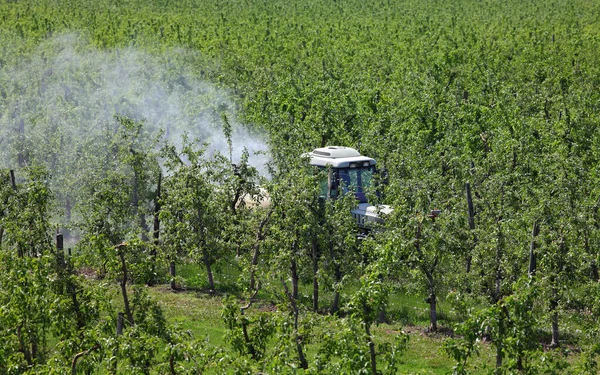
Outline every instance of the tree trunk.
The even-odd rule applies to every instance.
[[[330,310],[330,314],[332,315],[336,314],[339,310],[340,299],[340,295],[339,291],[335,290],[334,293],[332,304]]]
[[[123,329],[124,317],[122,312],[118,312],[117,320],[116,335],[118,336],[122,335]]]
[[[438,328],[437,325],[437,306],[436,295],[433,291],[429,296],[430,314],[430,332],[436,332]]]
[[[504,317],[501,315],[499,323],[499,331],[498,336],[496,340],[496,368],[500,368],[501,367],[503,363],[504,351],[503,345],[504,331]]]
[[[539,234],[540,228],[538,223],[534,222],[532,230],[532,238],[530,246],[529,259],[529,277],[533,277],[535,275],[536,267],[536,257],[535,250],[537,247],[536,238]]]
[[[22,322],[17,328],[17,337],[19,341],[19,350],[23,355],[29,366],[30,365],[32,364],[32,360],[29,348],[27,344],[25,342],[22,331],[23,331]]]
[[[71,298],[73,308],[73,312],[75,316],[78,330],[85,328],[85,317],[81,314],[81,310],[79,302],[77,298],[77,288],[70,276],[74,274],[73,270],[73,266],[70,259],[65,260],[64,253],[64,249],[63,234],[58,234],[56,235],[57,263],[59,268],[58,273],[66,279],[66,292]],[[69,256],[70,254],[70,248],[69,250]]]
[[[160,204],[161,195],[162,173],[159,173],[158,178],[157,184],[157,188],[154,200],[153,228],[153,241],[155,246],[158,246],[159,242],[160,234],[160,220],[159,216],[161,208],[161,202]],[[153,249],[152,254],[154,257],[156,254],[156,249]]]
[[[249,286],[251,290],[255,289],[255,274],[260,252],[260,247],[261,243],[264,239],[264,229],[268,222],[272,214],[273,210],[271,209],[266,216],[260,223],[256,233],[255,242],[253,246],[253,250],[254,250],[252,259],[251,264],[250,284]]]
[[[130,306],[127,293],[126,284],[127,286],[128,276],[127,269],[124,254],[122,248],[126,246],[125,244],[117,245],[118,253],[121,260],[123,277],[120,284],[124,303],[125,312],[127,316],[129,322],[133,327],[134,323],[134,320]]]
[[[176,375],[175,364],[174,354],[173,356],[172,353],[169,357],[169,363],[170,375]]]
[[[558,313],[557,309],[558,307],[558,297],[556,287],[552,286],[552,297],[550,301],[551,324],[552,330],[552,337],[550,347],[555,348],[559,347],[559,336]],[[551,281],[554,283],[554,280]]]
[[[305,356],[303,352],[302,340],[298,330],[298,324],[299,310],[296,303],[296,299],[292,297],[292,296],[289,292],[287,285],[283,279],[281,279],[282,285],[283,283],[285,293],[289,300],[291,305],[294,316],[294,338],[296,343],[296,347],[300,363],[300,367],[306,370],[308,368],[308,364]]]
[[[9,172],[11,185],[12,189],[16,191],[17,188],[16,183],[15,173],[14,170],[10,170]]]
[[[502,268],[502,265],[501,265],[503,253],[503,237],[502,233],[498,227],[498,233],[496,249],[496,272],[495,281],[494,302],[498,302],[500,300],[501,294]]]
[[[319,304],[319,284],[318,280],[319,260],[319,256],[318,245],[316,239],[313,239],[312,242],[313,278],[313,311],[317,312]]]
[[[550,277],[551,291],[550,307],[549,307],[551,316],[552,336],[552,340],[550,346],[554,348],[559,347],[559,336],[558,313],[558,308],[559,296],[557,286],[557,279],[556,275],[561,274],[564,268],[563,260],[566,255],[567,249],[566,244],[563,237],[561,235],[559,249],[559,253],[557,261],[558,262],[557,267],[556,274]]]
[[[600,277],[599,274],[598,266],[596,261],[595,259],[591,261],[591,267],[590,276],[593,281],[598,282]]]
[[[203,250],[203,261],[207,271],[209,286],[209,292],[212,293],[215,291],[215,287],[211,264],[207,250]]]
[[[153,223],[153,232],[152,230],[153,243],[150,251],[150,255],[152,259],[151,270],[151,278],[148,284],[153,285],[157,282],[156,271],[156,259],[160,236],[160,220],[159,216],[161,207],[160,203],[161,191],[162,174],[163,173],[159,172],[157,180],[157,187],[154,200]]]
[[[372,375],[377,375],[377,365],[376,358],[375,345],[372,339],[370,331],[370,322],[366,321],[363,322],[365,328],[365,332],[368,339],[368,342],[370,354],[371,369]]]
[[[77,328],[81,331],[85,326],[85,317],[81,314],[81,310],[79,302],[77,298],[77,293],[75,284],[69,279],[67,286],[67,290],[71,297],[72,302],[77,324]]]
[[[175,262],[171,261],[169,267],[169,271],[171,278],[170,282],[170,286],[171,290],[176,290],[177,288],[176,282],[175,281],[176,271]]]
[[[475,228],[474,215],[475,215],[470,186],[468,181],[465,186],[466,190],[467,201],[468,209],[468,222],[470,230],[473,235],[473,247],[475,247],[477,243],[477,237],[474,232]],[[466,261],[466,272],[469,273],[471,269],[472,257],[472,251],[469,248]]]
[[[427,301],[429,304],[430,325],[429,330],[431,332],[436,332],[438,328],[437,323],[437,297],[434,288],[435,283],[434,282],[433,276],[431,272],[427,272],[426,276],[427,276],[429,287],[429,295]]]
[[[31,344],[31,356],[32,360],[37,362],[38,358],[38,341],[39,341],[36,333],[34,332],[33,332],[30,338]]]
[[[559,342],[559,331],[558,318],[558,314],[555,310],[552,315],[552,340],[550,346],[554,348],[558,347],[560,345]]]
[[[242,318],[241,321],[242,330],[244,339],[248,352],[255,361],[258,358],[256,350],[252,342],[249,337],[247,326],[249,321],[246,319]],[[253,294],[249,299],[249,301],[247,305],[240,308],[240,313],[243,317],[245,315],[245,311],[251,307],[254,298],[257,294],[261,285],[259,283],[259,287],[256,288]]]
[[[330,245],[330,257],[333,264],[334,270],[334,282],[337,284],[341,282],[342,278],[341,266],[337,258],[333,246],[333,242]],[[340,294],[336,287],[333,298],[332,304],[330,309],[330,313],[333,314],[337,313],[339,310]]]
[[[292,298],[295,300],[299,299],[298,298],[299,292],[298,288],[299,284],[299,277],[297,271],[297,263],[295,257],[296,256],[292,256],[290,268],[291,272],[292,286]]]
[[[258,261],[260,249],[260,244],[256,242],[253,246],[253,251],[254,249],[253,256],[251,262],[250,275],[250,279],[249,286],[250,290],[254,289],[256,281],[255,280],[255,276],[256,268],[258,264]]]

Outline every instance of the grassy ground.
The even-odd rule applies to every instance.
[[[202,339],[206,338],[209,346],[232,350],[225,340],[227,329],[221,315],[223,308],[223,299],[228,295],[241,296],[240,287],[236,282],[239,276],[238,271],[221,265],[215,275],[218,293],[209,293],[206,283],[206,276],[201,267],[192,264],[178,265],[178,279],[182,288],[174,293],[167,284],[147,288],[149,294],[161,307],[167,320],[192,333],[194,337]],[[384,323],[371,327],[376,343],[391,342],[401,331],[409,335],[408,349],[401,356],[399,362],[399,374],[447,374],[452,373],[454,362],[442,349],[443,343],[453,333],[451,327],[461,319],[454,313],[447,301],[440,297],[438,308],[440,332],[436,333],[429,333],[426,328],[429,324],[428,304],[420,297],[397,290],[391,294],[387,314],[388,323]],[[481,345],[480,355],[469,359],[472,374],[485,374],[494,368],[495,361],[493,347],[488,342]],[[246,313],[252,314],[277,310],[277,304],[283,302],[276,294],[277,285],[264,292]],[[305,284],[300,287],[300,299],[305,313],[299,319],[306,321],[314,319],[315,315],[309,311],[311,285]],[[310,342],[305,348],[309,362],[315,358],[319,345]],[[321,296],[321,305],[325,311],[329,305],[331,298],[331,293],[323,289]],[[318,318],[320,330],[334,329],[327,320]],[[568,362],[580,361],[578,355],[569,355]],[[354,285],[347,285],[346,296],[352,291]],[[115,295],[115,303],[121,305],[118,291]],[[245,303],[240,296],[240,306]]]
[[[403,313],[398,316],[405,320],[414,320],[414,324],[407,325],[399,322],[390,316],[392,323],[373,326],[373,332],[378,342],[393,340],[394,336],[403,331],[409,335],[409,342],[407,351],[401,357],[399,369],[399,373],[438,374],[447,374],[452,372],[453,363],[449,357],[441,351],[443,341],[448,337],[444,333],[432,334],[427,333],[425,328],[427,324],[425,303],[414,297],[403,295],[395,295],[393,299],[394,311]],[[166,286],[149,288],[149,293],[162,307],[168,320],[192,332],[195,337],[207,337],[210,344],[223,347],[227,346],[223,339],[226,331],[225,325],[220,316],[221,312],[223,295],[214,296],[199,290],[192,290],[173,292]],[[492,364],[492,355],[490,350],[484,349],[480,358],[476,358],[474,362],[481,366]],[[310,361],[310,356],[315,354],[315,348],[308,347],[307,350]],[[406,308],[398,308],[399,304]],[[256,306],[255,311],[262,308]],[[476,373],[486,373],[482,370]],[[191,270],[188,268],[184,274]]]
[[[183,328],[188,329],[197,337],[208,337],[210,343],[217,346],[222,346],[226,345],[223,340],[226,328],[220,316],[222,305],[221,301],[222,297],[216,296],[208,296],[202,293],[191,291],[173,293],[164,287],[149,288],[150,295],[158,302],[165,312],[167,319],[171,322],[179,324]],[[446,355],[440,352],[443,336],[434,335],[430,336],[424,333],[421,327],[405,327],[395,324],[389,325],[383,324],[374,328],[374,332],[380,339],[389,339],[402,329],[410,335],[409,350],[402,356],[401,367],[401,373],[418,372],[425,374],[444,374],[450,372],[453,365]]]
[[[221,314],[223,310],[223,299],[228,295],[241,296],[240,289],[236,282],[238,275],[236,271],[223,266],[215,275],[218,293],[209,293],[206,287],[205,275],[202,269],[195,265],[178,266],[178,279],[183,287],[177,291],[173,291],[165,284],[147,288],[148,293],[161,307],[167,320],[190,332],[194,337],[207,340],[209,346],[230,351],[230,346],[225,340],[227,329]],[[399,357],[399,374],[450,374],[453,369],[454,362],[442,349],[444,341],[453,334],[451,327],[461,319],[456,316],[446,301],[442,298],[439,304],[440,322],[440,331],[436,333],[427,333],[428,319],[428,304],[420,297],[397,291],[390,296],[386,323],[373,325],[372,330],[376,343],[392,342],[397,335],[404,331],[409,337],[407,350]],[[493,347],[487,342],[481,345],[480,355],[469,359],[471,374],[486,374],[493,370],[495,361]],[[277,310],[277,296],[259,296],[257,300],[247,312],[248,315]],[[316,317],[313,313],[306,311],[310,305],[310,291],[313,285],[302,285],[301,291],[304,313],[299,320],[307,321]],[[305,347],[308,361],[314,360],[320,345],[310,341]],[[335,329],[328,320],[318,318],[318,330]],[[332,296],[324,290],[322,294],[322,305],[325,311]],[[114,301],[117,308],[122,304],[118,290],[118,285],[114,285]],[[578,355],[569,355],[567,360],[572,363],[580,360]],[[240,299],[240,306],[245,302]],[[316,315],[321,318],[326,315]],[[354,288],[349,284],[348,289]]]

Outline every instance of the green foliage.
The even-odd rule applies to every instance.
[[[337,320],[328,319],[327,323],[334,326],[319,337],[320,346],[316,356],[314,366],[309,369],[310,373],[331,374],[371,374],[371,363],[368,342],[372,339],[365,335],[364,324],[357,315]],[[408,345],[408,336],[403,333],[398,333],[391,343],[382,343],[377,347],[378,357],[378,369],[384,374],[396,374],[400,355],[405,351]]]
[[[133,240],[132,244],[136,244],[136,251],[129,251],[131,264],[135,264],[134,276],[138,282],[147,282],[153,278],[152,267],[147,265],[153,251],[150,245],[136,242],[137,239],[147,240],[150,232],[147,221],[151,211],[151,204],[154,198],[154,184],[160,172],[153,146],[143,135],[143,122],[135,122],[125,117],[117,117],[119,126],[114,133],[110,132],[106,134],[110,147],[101,153],[83,156],[92,171],[79,175],[83,187],[77,208],[81,216],[78,226],[85,234],[78,244],[79,252],[86,256],[81,258],[83,266],[100,267],[100,272],[106,273],[109,266],[117,261],[116,254],[112,251],[113,247],[123,242]]]
[[[580,369],[581,373],[590,374],[597,373],[599,369],[598,361],[598,357],[600,357],[600,346],[598,343],[598,338],[600,334],[600,325],[598,319],[600,316],[600,285],[596,283],[590,285],[586,288],[584,294],[589,302],[589,313],[594,317],[591,321],[587,321],[584,327],[589,344],[587,348],[584,349],[582,365]]]
[[[11,182],[8,171],[3,170],[1,174],[3,176],[0,185],[0,198],[2,202],[2,208],[0,212],[0,227],[3,233],[0,245],[4,245],[6,249],[11,248],[20,256],[36,256],[48,251],[51,247],[51,240],[50,236],[51,228],[49,217],[53,203],[53,195],[48,186],[48,172],[42,167],[30,167],[23,170],[25,175],[21,177],[16,174],[14,188]]]
[[[25,371],[27,367],[39,363],[43,363],[47,354],[47,340],[46,335],[51,326],[51,320],[50,310],[45,308],[53,303],[52,296],[48,281],[50,261],[49,257],[38,258],[18,257],[14,254],[3,253],[2,258],[2,268],[1,319],[4,323],[1,335],[2,346],[0,350],[3,354],[0,364],[2,372],[18,374]]]
[[[500,371],[557,372],[564,370],[559,353],[540,353],[540,335],[566,328],[570,342],[584,349],[583,371],[597,372],[597,298],[599,252],[598,195],[600,84],[598,3],[586,1],[491,2],[453,1],[238,1],[146,1],[74,0],[64,4],[48,0],[0,2],[0,186],[0,243],[2,266],[0,370],[7,373],[69,371],[69,361],[81,352],[80,371],[113,370],[113,357],[122,371],[146,373],[154,366],[173,373],[171,362],[185,362],[176,371],[201,371],[218,353],[206,354],[204,345],[166,327],[158,309],[134,291],[134,304],[137,323],[118,338],[113,337],[115,312],[101,302],[105,291],[85,284],[69,265],[53,255],[51,233],[56,224],[75,224],[82,232],[74,267],[90,266],[114,280],[128,267],[133,283],[155,282],[163,261],[185,262],[190,258],[206,267],[211,293],[217,289],[210,275],[217,259],[244,270],[239,280],[260,279],[265,295],[280,297],[280,280],[292,279],[301,310],[310,297],[298,293],[298,281],[313,281],[313,310],[324,311],[319,291],[336,291],[330,311],[350,315],[338,349],[353,354],[348,362],[367,372],[368,328],[385,305],[390,281],[427,299],[435,313],[436,301],[448,295],[466,298],[455,305],[463,338],[447,347],[463,373],[480,337],[489,336],[504,358]],[[353,146],[376,159],[387,177],[381,200],[395,207],[382,230],[358,246],[349,210],[355,205],[352,195],[322,202],[318,188],[324,176],[308,169],[301,155],[312,148],[330,144]],[[255,209],[243,197],[259,202],[263,194],[246,150],[236,168],[231,166],[237,121],[264,134],[273,157],[271,181],[265,184],[272,204],[270,210]],[[204,139],[221,126],[227,142],[215,157],[188,138],[180,148],[166,147],[162,155],[166,169],[160,238],[150,243],[149,219],[158,205],[155,195],[160,171],[153,138],[161,133],[190,132]],[[240,348],[237,356],[223,361],[236,372],[251,372],[260,366]],[[104,86],[121,69],[134,78],[121,80],[124,94],[115,95]],[[463,189],[469,181],[473,194],[473,229],[469,228]],[[280,329],[282,356],[294,349],[290,327]],[[535,256],[537,267],[526,288],[520,280],[528,273],[528,247]],[[343,354],[325,365],[349,372]],[[161,107],[161,89],[178,98]],[[50,334],[60,339],[55,350],[45,347]],[[348,281],[361,279],[358,292],[347,291]],[[16,188],[8,180],[7,167],[16,170]],[[284,360],[271,366],[293,372]],[[427,215],[436,208],[442,211],[435,221]],[[63,319],[50,319],[44,305]],[[230,315],[238,330],[244,320]],[[540,234],[531,235],[532,224],[539,224]],[[142,97],[144,113],[134,113]],[[554,345],[565,342],[553,332]],[[165,342],[171,355],[161,357]],[[362,343],[350,340],[360,332]]]
[[[274,323],[267,314],[263,313],[254,314],[253,316],[248,316],[244,314],[244,309],[240,307],[236,299],[230,296],[225,299],[223,305],[222,318],[228,327],[228,331],[225,339],[240,356],[250,356],[255,360],[260,360],[264,356],[269,339],[273,336],[275,328]]]
[[[381,311],[384,311],[388,300],[388,286],[384,283],[380,274],[374,273],[368,273],[361,277],[361,285],[357,292],[353,294],[349,306],[351,308],[352,314],[355,317],[366,325],[371,325],[377,319],[378,315]]]
[[[235,250],[241,246],[244,239],[240,226],[233,225],[242,222],[244,206],[240,203],[247,194],[256,195],[258,191],[254,182],[256,170],[248,165],[246,152],[236,172],[219,153],[210,159],[205,157],[205,147],[198,148],[184,136],[182,150],[179,154],[174,146],[167,145],[162,152],[168,172],[164,182],[165,193],[161,198],[161,207],[160,218],[164,226],[164,237],[169,259],[174,260],[180,255],[188,256],[206,266],[210,290],[215,291],[212,268],[217,259],[230,256]]]
[[[521,373],[525,374],[552,373],[560,373],[570,365],[556,353],[544,353],[544,349],[539,341],[536,318],[533,307],[539,291],[530,281],[524,279],[517,284],[513,294],[502,299],[488,308],[473,313],[471,317],[457,327],[457,332],[462,337],[458,339],[448,339],[444,344],[444,349],[456,362],[454,369],[455,374],[469,374],[467,363],[470,357],[479,353],[478,343],[484,338],[489,339],[496,350],[496,373]]]

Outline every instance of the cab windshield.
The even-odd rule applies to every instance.
[[[373,185],[374,166],[367,167],[338,169],[338,176],[340,188],[341,188],[343,193],[353,191],[360,203],[366,203],[367,199],[365,193],[372,189]]]
[[[360,203],[367,203],[367,199],[365,193],[373,190],[374,184],[373,178],[375,171],[375,166],[362,166],[364,167],[346,168],[335,168],[332,170],[336,183],[336,187],[329,192],[329,196],[335,198],[341,188],[342,195],[352,190]],[[328,196],[328,180],[326,176],[321,182],[321,196],[326,197]],[[322,167],[319,167],[320,170],[326,170]]]

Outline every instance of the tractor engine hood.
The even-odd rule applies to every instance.
[[[370,229],[377,224],[384,224],[384,219],[380,216],[390,214],[394,209],[387,205],[382,205],[374,206],[368,203],[361,203],[355,208],[351,212],[357,223],[359,227]]]

